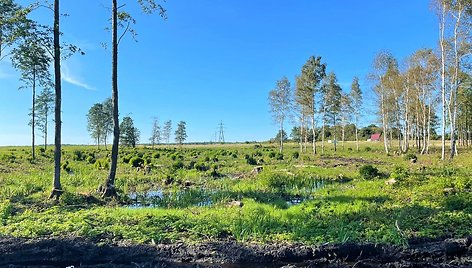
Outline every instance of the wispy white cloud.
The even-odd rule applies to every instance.
[[[89,90],[94,90],[96,89],[85,82],[78,76],[73,73],[68,63],[67,62],[63,62],[62,66],[61,71],[62,78],[64,81],[76,86]]]

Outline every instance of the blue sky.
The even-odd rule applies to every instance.
[[[286,76],[292,81],[310,55],[321,56],[329,71],[335,72],[344,91],[348,91],[353,77],[358,75],[365,95],[364,124],[374,123],[374,99],[366,76],[371,69],[371,63],[376,53],[382,50],[390,50],[400,61],[420,48],[436,48],[438,32],[435,15],[430,9],[429,0],[370,0],[356,1],[334,0],[329,1],[315,0],[281,1],[277,0],[201,0],[197,1],[169,0],[164,4],[169,13],[166,22],[157,15],[143,15],[135,1],[118,1],[127,4],[124,8],[136,18],[137,43],[128,36],[120,43],[119,68],[120,117],[130,115],[141,132],[141,140],[146,143],[151,131],[153,117],[158,117],[161,124],[168,119],[175,124],[182,119],[187,122],[188,142],[213,140],[220,120],[225,124],[225,136],[227,141],[267,140],[277,134],[277,126],[271,118],[267,101],[268,93],[282,76]],[[84,56],[76,55],[63,62],[63,144],[94,144],[86,129],[86,113],[94,103],[100,102],[111,95],[111,63],[110,51],[104,49],[101,44],[110,42],[110,33],[104,29],[108,26],[111,1],[82,1],[62,0],[62,12],[70,15],[62,19],[63,39],[81,47],[86,52]],[[31,90],[19,90],[18,74],[10,67],[7,59],[0,62],[0,145],[26,145],[30,143],[29,110],[31,103]],[[50,11],[36,11],[34,17],[45,23],[53,19]],[[51,126],[49,142],[53,143],[53,130]],[[25,4],[29,1],[18,1]]]

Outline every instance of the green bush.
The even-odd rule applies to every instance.
[[[2,221],[2,225],[5,225],[8,219],[13,213],[13,207],[10,202],[9,200],[6,200],[1,203],[0,204],[0,220]]]
[[[247,164],[252,165],[257,165],[257,160],[253,157],[249,157],[246,159],[247,163]]]
[[[133,157],[130,155],[124,155],[122,159],[123,163],[127,164],[131,161],[129,160]]]
[[[255,156],[262,156],[262,152],[258,150],[259,151],[254,152],[253,155],[253,156],[257,157]]]
[[[160,157],[160,153],[156,153],[158,152],[154,153],[153,153],[152,157],[155,159],[161,158]]]
[[[130,163],[132,167],[137,167],[142,166],[144,165],[144,161],[141,157],[137,156],[132,158],[129,160],[129,164]]]
[[[405,154],[403,157],[404,160],[409,161],[413,160],[415,161],[417,160],[417,156],[416,155],[412,153],[407,153],[409,154]]]
[[[367,152],[373,151],[372,150],[372,148],[370,147],[365,147],[364,151],[365,150]]]
[[[398,181],[403,181],[408,178],[409,175],[408,170],[407,170],[403,167],[399,166],[395,166],[393,171],[390,175],[390,178],[394,179]]]
[[[284,158],[283,154],[281,153],[277,153],[276,158],[276,160],[283,160]]]
[[[73,152],[72,159],[76,161],[81,161],[85,160],[85,154],[80,150],[74,150]]]
[[[205,171],[209,170],[210,167],[204,163],[202,162],[198,163],[197,162],[194,166],[194,167],[196,170],[204,172]]]
[[[66,161],[62,163],[61,167],[64,171],[69,172],[71,172],[71,167],[70,169],[69,163],[70,162]]]
[[[299,153],[300,152],[296,151],[292,153],[292,158],[294,159],[298,159],[299,157]]]
[[[172,165],[172,167],[174,170],[183,169],[185,165],[184,165],[183,161],[179,161],[181,160],[174,162]]]
[[[16,161],[17,157],[12,153],[10,154],[5,154],[0,157],[0,161],[5,162],[14,163]]]
[[[271,158],[274,158],[276,155],[277,154],[273,151],[272,151],[267,155]]]
[[[100,158],[102,159],[97,159],[94,164],[94,168],[95,167],[99,169],[108,169],[109,167],[109,163],[108,159],[104,158]]]
[[[196,162],[195,160],[191,160],[188,165],[187,168],[187,169],[191,170],[189,169],[194,169]]]
[[[375,167],[371,165],[365,165],[361,167],[360,166],[359,173],[360,177],[364,179],[369,180],[373,179],[379,176],[380,175],[378,169]]]
[[[94,164],[96,161],[95,157],[91,156],[88,156],[86,159],[87,163],[92,164]]]

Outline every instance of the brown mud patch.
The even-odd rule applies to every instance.
[[[324,156],[319,159],[322,161],[324,167],[343,167],[351,165],[353,165],[357,167],[368,164],[371,165],[379,165],[386,164],[383,162],[378,160],[372,159],[357,158],[353,158],[337,156]]]
[[[0,267],[218,267],[229,268],[252,267],[406,267],[472,267],[472,238],[456,239],[446,239],[411,242],[410,246],[405,248],[397,246],[366,244],[354,244],[311,246],[300,244],[261,244],[241,243],[231,240],[207,242],[196,245],[189,245],[182,243],[151,245],[141,245],[120,243],[114,244],[102,244],[79,238],[58,238],[26,239],[7,237],[0,237]]]

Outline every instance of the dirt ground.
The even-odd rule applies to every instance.
[[[183,243],[150,245],[114,244],[102,244],[78,238],[62,238],[26,239],[7,237],[0,237],[0,267],[157,267],[219,267],[228,268],[253,267],[396,267],[472,267],[472,237],[460,239],[442,239],[427,241],[412,241],[407,248],[392,246],[368,244],[354,244],[311,246],[307,246],[300,244],[255,244],[239,243],[231,240],[207,242],[196,245],[187,245]]]

